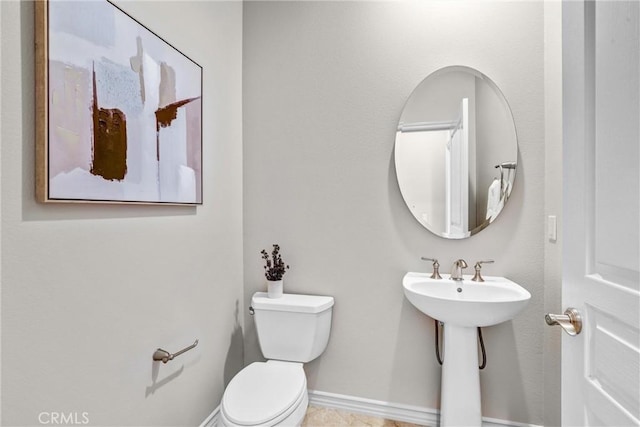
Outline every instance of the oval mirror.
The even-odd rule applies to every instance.
[[[517,169],[517,137],[511,111],[501,91],[488,77],[469,67],[453,66],[441,69],[431,74],[418,85],[405,104],[397,130],[394,150],[397,179],[404,200],[414,217],[428,230],[441,237],[452,239],[466,238],[487,227],[500,214],[508,200],[512,190]]]

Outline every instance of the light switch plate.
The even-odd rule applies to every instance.
[[[548,216],[547,227],[547,238],[552,242],[556,242],[557,240],[557,219],[555,215],[550,215]]]

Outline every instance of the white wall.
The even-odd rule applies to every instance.
[[[556,242],[544,238],[544,278],[545,288],[544,313],[562,313],[564,309],[561,304],[562,296],[562,198],[563,133],[562,96],[562,2],[544,2],[545,70],[545,219],[550,215],[556,216],[558,228]],[[561,419],[561,328],[545,327],[544,335],[544,426],[559,426]]]
[[[2,425],[38,425],[39,412],[87,413],[91,425],[198,425],[219,403],[226,380],[242,365],[242,280],[242,133],[241,122],[242,4],[238,2],[117,2],[124,9],[204,67],[204,205],[197,207],[45,205],[34,202],[34,112],[33,3],[1,2],[2,91],[1,143],[2,311]],[[200,346],[166,365],[150,360],[157,346],[174,352],[200,338]]]
[[[471,266],[476,260],[490,258],[497,262],[484,268],[486,275],[505,275],[529,289],[533,296],[527,309],[513,321],[484,329],[489,364],[481,374],[484,415],[491,417],[538,424],[543,424],[543,338],[544,254],[543,240],[544,190],[544,121],[543,2],[426,2],[246,2],[244,6],[243,88],[244,128],[244,247],[245,299],[264,287],[259,251],[276,242],[282,245],[283,256],[292,267],[285,277],[285,291],[334,295],[336,299],[332,333],[326,353],[306,367],[311,389],[408,404],[438,408],[441,370],[434,356],[433,321],[420,313],[402,296],[401,279],[406,271],[430,271],[430,265],[419,260],[421,256],[437,256],[446,272],[456,258],[465,258]],[[512,109],[518,134],[520,151],[518,177],[508,206],[493,225],[464,241],[448,241],[434,236],[416,222],[402,201],[395,177],[393,147],[396,126],[405,101],[418,83],[431,72],[448,65],[468,65],[486,74],[501,88]],[[246,361],[261,358],[251,317],[246,316]]]
[[[2,296],[2,243],[1,245],[2,227],[1,215],[2,209],[2,179],[0,179],[0,320],[1,322]],[[3,126],[2,113],[2,103],[0,100],[0,178],[2,177],[2,152],[1,148],[2,144],[2,130]],[[1,370],[2,362],[2,331],[0,327],[0,410],[1,412],[2,392],[2,368]],[[2,61],[3,53],[0,44],[0,94],[3,94]],[[2,8],[0,5],[0,35],[3,35],[2,28]],[[0,423],[2,422],[1,413],[0,414]]]
[[[410,204],[410,210],[416,219],[433,230],[446,231],[446,170],[445,166],[446,146],[450,139],[450,133],[447,129],[438,131],[396,133],[395,148],[394,153],[396,164],[403,164],[403,169],[398,171],[398,181],[404,201]]]

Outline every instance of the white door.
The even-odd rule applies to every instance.
[[[446,172],[446,235],[459,238],[469,236],[469,129],[468,98],[463,98],[460,103],[459,118],[456,126],[452,129],[445,156]]]
[[[566,1],[563,5],[563,172],[564,245],[563,258],[563,308],[575,307],[582,316],[583,328],[581,333],[573,337],[563,333],[562,344],[562,425],[567,426],[640,426],[640,208],[639,146],[640,142],[640,41],[640,1],[626,1]]]

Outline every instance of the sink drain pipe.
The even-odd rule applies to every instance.
[[[444,326],[444,324],[434,319],[435,334],[435,338],[436,356],[439,364],[441,365],[443,364],[443,360],[441,356],[441,345],[439,337],[440,333],[440,328]],[[480,326],[477,329],[478,335],[482,356],[482,362],[478,369],[483,370],[486,366],[486,353],[482,334]]]

